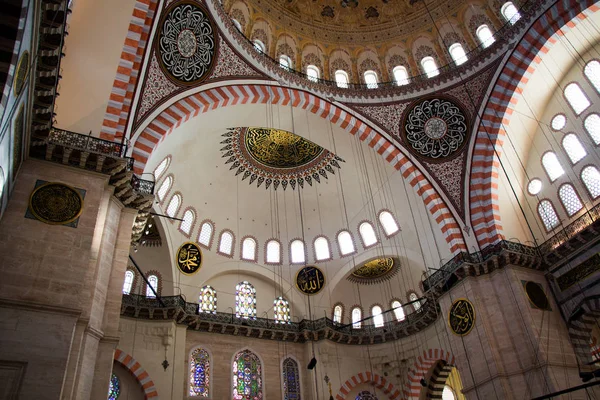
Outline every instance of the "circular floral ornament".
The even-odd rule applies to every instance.
[[[157,44],[161,68],[172,81],[179,84],[190,85],[198,83],[207,77],[213,68],[217,50],[216,30],[212,21],[204,9],[195,3],[180,2],[169,7],[161,21]]]
[[[31,195],[29,206],[32,213],[37,219],[48,224],[68,224],[72,222],[80,216],[83,210],[83,199],[80,193],[75,189],[65,184],[54,182],[48,182],[36,188]]]
[[[430,98],[419,100],[410,107],[405,117],[402,132],[402,136],[408,145],[409,150],[417,156],[424,157],[434,161],[441,161],[456,155],[467,142],[468,126],[467,118],[460,106],[453,101],[446,98]]]

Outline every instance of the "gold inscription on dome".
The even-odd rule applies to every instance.
[[[83,199],[80,193],[75,189],[62,183],[48,182],[36,188],[31,195],[29,205],[31,213],[39,220],[48,224],[69,224],[79,217],[83,210]]]
[[[454,301],[449,311],[448,318],[448,324],[453,333],[460,336],[465,336],[473,329],[475,322],[475,312],[473,304],[468,299],[462,298]]]
[[[385,275],[391,271],[394,266],[394,259],[390,257],[385,258],[380,258],[372,260],[366,263],[358,269],[352,272],[352,276],[357,278],[368,279],[374,279],[379,278]]]
[[[245,134],[245,145],[248,152],[256,161],[266,166],[274,168],[296,168],[307,164],[314,160],[322,154],[325,149],[299,136],[287,131],[277,129],[261,128],[248,128]]]

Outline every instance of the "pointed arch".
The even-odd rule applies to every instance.
[[[423,388],[420,381],[427,373],[434,364],[441,360],[445,362],[448,366],[452,367],[456,365],[455,357],[449,352],[442,349],[430,349],[425,351],[422,355],[417,357],[414,364],[409,371],[407,380],[403,391],[405,399],[410,400],[418,400],[422,389]]]
[[[388,399],[393,400],[400,399],[401,393],[392,383],[387,381],[387,379],[380,374],[367,371],[366,372],[362,372],[352,376],[342,384],[336,396],[336,400],[346,400],[349,393],[357,386],[364,383],[369,383],[381,390],[386,395]]]
[[[119,349],[116,349],[114,355],[114,361],[119,363],[132,374],[141,386],[144,392],[144,399],[153,399],[158,400],[159,398],[155,385],[153,381],[143,367],[131,356]]]
[[[583,299],[574,310],[567,323],[568,333],[576,355],[579,359],[580,365],[589,365],[594,361],[590,349],[590,342],[592,329],[600,317],[600,296],[596,295]]]

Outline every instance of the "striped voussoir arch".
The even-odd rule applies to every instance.
[[[582,20],[599,9],[593,0],[571,1],[561,0],[548,9],[530,28],[515,48],[503,68],[489,97],[478,128],[472,160],[470,180],[470,209],[472,226],[480,248],[496,243],[503,239],[502,228],[499,212],[498,193],[499,162],[494,150],[500,155],[506,133],[504,129],[510,118],[523,90],[535,68],[542,61],[540,56],[548,52],[552,44],[569,29],[575,26],[575,20]]]
[[[449,352],[442,349],[429,349],[424,352],[422,356],[418,356],[413,366],[409,371],[407,380],[404,391],[404,398],[408,400],[414,399],[418,400],[423,387],[419,381],[426,376],[430,368],[440,360],[444,362],[444,366],[449,368],[448,373],[455,364],[455,357]]]
[[[151,399],[158,400],[159,398],[155,385],[149,375],[133,357],[118,349],[115,349],[114,360],[118,362],[126,368],[137,380],[144,390],[145,399]]]
[[[336,400],[344,400],[349,393],[358,385],[364,383],[370,383],[382,391],[390,400],[399,399],[401,394],[399,390],[397,390],[393,384],[389,382],[382,376],[378,374],[367,371],[353,376],[349,379],[341,386],[336,396]]]
[[[593,296],[583,300],[575,310],[582,310],[574,312],[574,315],[569,319],[568,326],[568,333],[576,354],[580,361],[580,364],[588,365],[594,361],[592,350],[590,346],[592,329],[600,318],[600,296]]]
[[[190,119],[208,111],[223,107],[245,104],[268,104],[289,105],[307,110],[339,126],[354,135],[358,135],[361,141],[365,142],[382,156],[408,180],[422,198],[427,208],[440,227],[453,254],[466,250],[460,227],[443,200],[432,185],[407,157],[403,154],[389,141],[365,123],[333,104],[310,93],[300,90],[268,85],[247,85],[233,84],[203,91],[179,100],[165,109],[149,123],[135,140],[133,147],[134,169],[136,173],[142,173],[149,157],[158,144],[179,126]]]
[[[100,138],[111,140],[123,137],[136,85],[140,72],[142,61],[154,18],[158,0],[137,0],[134,6],[133,14],[130,23],[113,85],[104,118],[100,134]]]
[[[439,360],[436,364],[428,383],[428,388],[426,398],[429,399],[442,399],[443,390],[446,382],[452,370],[453,366],[447,363],[443,360]]]

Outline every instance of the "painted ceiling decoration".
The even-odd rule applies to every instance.
[[[235,176],[242,175],[242,181],[250,178],[248,182],[252,184],[256,181],[259,188],[264,181],[267,190],[272,184],[275,190],[281,185],[285,191],[289,184],[295,191],[296,185],[303,188],[305,182],[312,186],[313,182],[321,183],[321,178],[328,179],[328,174],[335,174],[335,168],[341,168],[340,162],[345,162],[342,158],[314,143],[288,131],[273,128],[253,127],[230,128],[228,132],[221,136],[227,138],[220,143],[227,145],[220,149],[226,165],[230,164],[230,170],[235,170]]]
[[[347,278],[352,282],[364,284],[376,284],[388,280],[395,275],[396,275],[399,269],[400,265],[399,261],[391,257],[383,257],[370,260],[355,270]]]
[[[207,12],[196,3],[181,2],[170,5],[160,23],[160,29],[157,40],[157,47],[160,57],[160,65],[167,76],[177,84],[190,85],[198,83],[208,76],[213,67],[217,46],[217,40],[215,27]]]
[[[414,103],[405,116],[403,128],[401,133],[410,150],[417,155],[433,161],[444,160],[457,155],[467,141],[468,127],[467,119],[465,114],[457,103],[446,98],[428,98]]]

